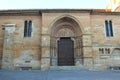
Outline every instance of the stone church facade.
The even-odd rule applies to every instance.
[[[0,11],[0,65],[1,69],[7,69],[18,70],[24,68],[28,68],[40,70],[45,70],[53,68],[53,69],[56,68],[64,66],[68,67],[74,67],[88,69],[106,69],[110,66],[120,66],[120,12],[113,12],[107,11],[103,9],[91,9],[93,10],[87,9],[58,9],[60,10],[54,9],[45,9],[43,10],[6,10]]]

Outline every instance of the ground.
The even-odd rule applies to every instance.
[[[9,70],[11,71],[5,70],[0,70],[0,80],[120,80],[120,71],[94,71],[78,70],[57,70],[41,71],[13,71]]]

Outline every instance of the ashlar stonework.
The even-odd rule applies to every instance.
[[[97,69],[95,70],[107,69],[111,66],[120,66],[120,17],[120,13],[118,12],[108,12],[103,9],[104,10],[100,10],[78,9],[58,9],[60,10],[53,9],[49,10],[45,9],[46,10],[6,10],[0,11],[0,65],[1,69],[20,70],[29,68],[35,70],[41,70],[54,69],[62,67],[82,69]],[[58,54],[62,54],[61,51],[65,53],[67,53],[66,58],[66,62],[70,63],[69,50],[61,49],[58,48],[58,43],[62,40],[60,39],[64,39],[64,40],[68,39],[72,41],[73,43],[73,57],[72,55],[73,61],[74,59],[73,65],[68,65],[63,62],[59,64],[64,63],[64,64],[63,66],[59,66],[58,63],[58,59],[62,60]],[[26,19],[28,21],[32,21],[32,23],[31,36],[27,37],[23,35],[28,32],[24,32],[25,27],[25,23]],[[106,36],[106,28],[105,21],[108,20],[112,21],[112,24],[113,36]],[[69,48],[66,44],[67,48],[68,49]],[[64,46],[64,43],[63,45],[60,46]]]

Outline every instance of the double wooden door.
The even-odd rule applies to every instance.
[[[64,37],[59,39],[61,40],[59,41],[58,42],[58,66],[73,66],[74,64],[74,42],[70,39],[72,38]]]

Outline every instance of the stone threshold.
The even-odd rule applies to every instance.
[[[84,70],[86,69],[82,66],[50,66],[50,70]]]

